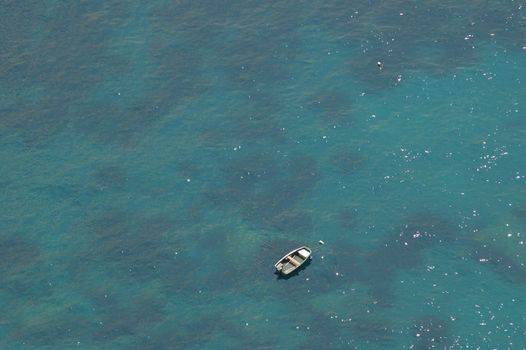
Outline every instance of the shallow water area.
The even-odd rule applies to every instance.
[[[478,1],[467,4],[433,1],[420,4],[404,1],[313,2],[292,4],[248,1],[242,4],[186,3],[159,0],[140,5],[96,1],[58,2],[4,2],[0,7],[4,14],[0,88],[0,232],[0,303],[5,310],[0,319],[0,349],[211,349],[226,348],[433,349],[520,348],[524,347],[526,269],[524,265],[524,239],[526,234],[524,84],[526,80],[526,7],[515,2]],[[283,254],[303,244],[313,248],[312,263],[288,279],[277,278],[273,265]]]

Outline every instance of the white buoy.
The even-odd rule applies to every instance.
[[[325,244],[323,240],[319,240],[318,242],[320,245],[324,245]]]

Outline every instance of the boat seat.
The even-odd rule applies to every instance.
[[[301,262],[298,261],[291,256],[287,257],[290,263],[297,267],[301,265]]]
[[[306,259],[307,258],[311,255],[310,254],[306,249],[301,249],[298,253],[299,255]]]

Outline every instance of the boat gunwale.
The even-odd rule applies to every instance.
[[[295,249],[286,254],[280,259],[274,265],[278,271],[282,272],[283,271],[278,269],[278,265],[281,263],[289,256],[300,251],[302,249],[304,249],[308,251],[309,253],[309,255],[301,264],[291,271],[289,273],[295,270],[305,263],[311,256],[312,252],[312,251],[309,247],[305,246],[301,246],[301,247]]]

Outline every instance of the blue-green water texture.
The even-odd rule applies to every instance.
[[[0,301],[0,349],[526,349],[526,84],[526,4],[522,1],[376,0],[336,1],[63,1],[5,0],[0,3]],[[314,258],[290,279],[275,275],[274,263],[287,252],[302,245],[311,246]]]

